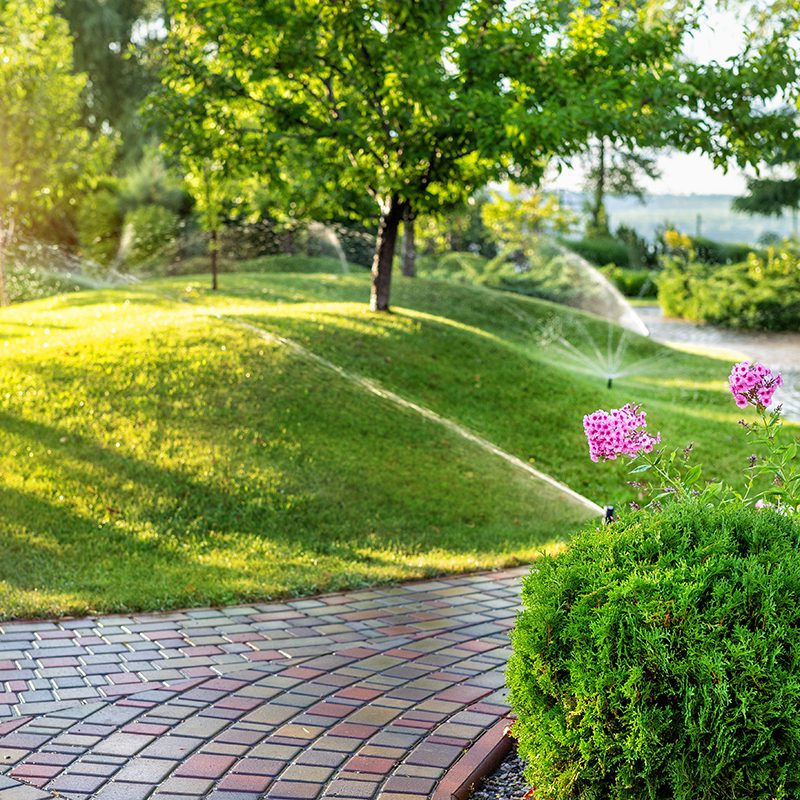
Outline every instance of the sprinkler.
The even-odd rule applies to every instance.
[[[607,380],[607,389],[611,390],[613,387],[613,377],[609,376]]]
[[[615,510],[614,506],[606,506],[604,510],[604,524],[608,525],[609,524],[613,523],[614,519],[614,514]]]

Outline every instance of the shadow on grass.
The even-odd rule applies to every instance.
[[[234,483],[225,490],[175,469],[166,468],[101,445],[65,428],[24,419],[0,411],[0,429],[7,440],[16,437],[50,453],[56,483],[64,492],[84,490],[84,514],[32,492],[5,487],[1,496],[7,530],[0,578],[23,591],[42,589],[70,592],[83,598],[87,608],[151,608],[338,589],[387,578],[416,577],[441,572],[429,564],[402,562],[440,550],[457,555],[519,551],[522,535],[519,522],[510,522],[506,531],[469,532],[469,519],[437,539],[424,525],[415,534],[401,533],[385,538],[367,533],[370,524],[380,531],[380,520],[366,520],[360,528],[349,510],[330,503],[328,496],[317,497],[313,488],[306,495],[292,495],[287,507],[264,506],[263,498]],[[261,582],[251,569],[211,562],[220,554],[220,561],[235,560],[244,541],[268,543],[254,552],[266,569]],[[147,598],[142,600],[141,585],[149,585]]]

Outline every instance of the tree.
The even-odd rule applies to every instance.
[[[576,221],[575,216],[569,209],[562,207],[554,194],[510,183],[505,194],[491,192],[489,201],[481,207],[481,219],[500,249],[525,250],[533,240],[546,231],[552,231],[559,234],[567,234]]]
[[[158,83],[157,72],[148,54],[152,44],[163,35],[163,28],[158,24],[162,11],[162,4],[157,0],[64,0],[58,9],[69,24],[73,39],[73,58],[75,71],[87,77],[82,96],[82,124],[96,135],[110,128],[122,139],[119,155],[128,165],[138,158],[148,136],[142,124],[139,108],[147,95]]]
[[[732,206],[735,210],[750,214],[759,214],[769,216],[782,216],[787,210],[791,212],[793,224],[793,234],[796,239],[798,235],[798,213],[800,209],[800,146],[793,141],[780,151],[775,153],[767,162],[769,168],[783,170],[785,175],[787,169],[794,173],[791,177],[752,177],[747,179],[747,194],[734,199]]]
[[[224,163],[218,159],[208,158],[201,160],[188,156],[182,160],[186,170],[185,179],[194,199],[202,228],[208,234],[208,246],[209,262],[212,281],[210,286],[214,292],[218,289],[219,234],[224,218],[225,200],[230,197],[233,183]]]
[[[70,199],[79,183],[85,179],[91,161],[98,151],[93,149],[87,131],[80,127],[81,92],[85,84],[85,78],[72,72],[71,40],[66,22],[54,14],[52,0],[8,0],[0,5],[0,105],[3,117],[0,127],[0,304],[8,304],[5,274],[5,258],[16,229],[31,227],[58,204]]]
[[[597,5],[556,0],[419,0],[244,0],[233,5],[224,0],[173,0],[163,85],[182,101],[182,117],[199,129],[210,121],[239,142],[253,170],[270,169],[288,156],[312,165],[316,186],[335,184],[343,193],[369,193],[379,212],[378,234],[372,270],[371,309],[388,310],[392,264],[399,227],[405,215],[433,212],[466,197],[489,180],[508,173],[526,184],[540,176],[549,155],[578,153],[592,136],[608,136],[626,146],[646,138],[648,146],[668,144],[715,153],[720,161],[747,153],[773,136],[775,127],[763,124],[769,115],[753,109],[795,75],[789,52],[780,33],[760,53],[747,53],[728,70],[715,65],[694,65],[681,62],[682,43],[695,23],[694,8],[640,7],[626,3]],[[680,110],[663,124],[666,107]],[[298,191],[290,176],[285,183],[291,192]]]
[[[617,147],[605,136],[600,136],[590,148],[588,156],[585,160],[588,167],[586,174],[586,188],[589,194],[587,209],[589,216],[587,224],[587,234],[591,236],[610,236],[607,212],[605,206],[605,199],[608,195],[617,196],[623,195],[632,196],[643,202],[645,194],[644,179],[655,179],[660,176],[655,157],[646,151]]]

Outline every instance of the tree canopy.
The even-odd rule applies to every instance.
[[[727,66],[690,64],[681,55],[685,38],[697,24],[697,6],[565,3],[554,0],[522,0],[514,4],[487,0],[301,0],[246,0],[232,5],[224,0],[175,0],[171,4],[165,92],[176,97],[184,122],[199,131],[212,127],[235,142],[249,169],[279,182],[289,197],[299,195],[310,205],[340,203],[342,212],[362,213],[363,199],[351,207],[349,198],[370,196],[379,222],[370,307],[388,310],[391,270],[398,228],[406,212],[434,212],[504,174],[525,182],[538,179],[549,157],[580,152],[593,136],[608,136],[624,144],[668,145],[710,152],[720,164],[732,157],[745,161],[786,135],[781,118],[763,105],[796,76],[785,35],[777,32],[757,50],[750,48]],[[288,165],[301,165],[299,182]]]
[[[162,4],[157,0],[63,0],[58,9],[68,22],[72,33],[74,69],[85,76],[85,85],[82,94],[82,124],[95,135],[110,129],[119,135],[118,159],[130,163],[138,157],[148,136],[139,112],[141,103],[158,82],[157,71],[150,54],[159,35]]]
[[[53,209],[72,203],[76,185],[85,179],[88,165],[96,153],[86,129],[80,126],[81,92],[85,84],[85,77],[73,72],[71,39],[66,21],[55,15],[52,0],[8,0],[0,4],[0,106],[3,110],[3,120],[0,126],[0,302],[6,302],[4,271],[4,252],[15,229],[31,227],[41,222],[49,211],[51,226]]]

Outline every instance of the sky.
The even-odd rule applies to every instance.
[[[652,194],[742,194],[745,189],[745,172],[733,166],[727,172],[715,167],[708,156],[673,152],[660,156],[658,162],[662,177],[657,180],[646,182],[647,191]],[[713,60],[721,62],[738,52],[743,40],[743,30],[740,7],[737,11],[713,9],[708,12],[703,25],[690,42],[686,50],[688,55],[697,61],[706,62]],[[579,190],[583,189],[583,172],[579,168],[565,170],[552,184],[557,188]]]

